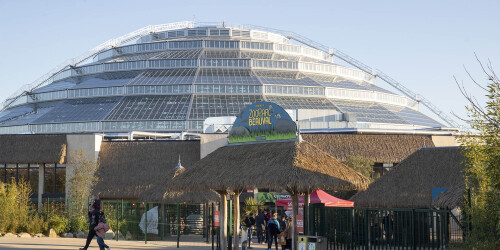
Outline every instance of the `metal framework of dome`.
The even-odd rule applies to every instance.
[[[445,126],[418,111],[418,103],[423,104],[439,115],[441,111],[388,76],[367,66],[337,50],[331,49],[294,33],[253,26],[242,26],[228,27],[223,24],[195,24],[190,21],[169,24],[149,26],[126,35],[106,42],[78,57],[62,64],[31,84],[24,86],[4,102],[0,114],[0,134],[33,133],[75,133],[88,132],[113,133],[137,131],[170,132],[202,132],[205,118],[237,115],[248,104],[259,101],[275,102],[295,115],[301,129],[306,131],[356,129],[427,130],[441,131]],[[388,82],[405,95],[399,95],[375,85],[376,77]],[[335,59],[342,59],[357,68],[350,68],[337,64]],[[445,116],[440,116],[450,127],[455,127],[453,121]]]

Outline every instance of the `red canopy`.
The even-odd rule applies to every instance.
[[[349,201],[340,199],[333,196],[323,191],[318,189],[310,194],[310,203],[323,203],[326,205],[324,206],[333,207],[353,207],[354,203],[353,201]],[[292,198],[288,198],[284,199],[276,200],[276,205],[279,206],[287,206],[291,207],[292,205]],[[299,207],[304,205],[304,198],[303,196],[299,196]]]

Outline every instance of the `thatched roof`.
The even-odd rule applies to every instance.
[[[345,161],[347,156],[359,156],[373,160],[374,162],[385,163],[396,163],[400,162],[421,148],[425,144],[426,147],[435,147],[431,136],[423,135],[379,135],[357,134],[333,134],[302,134],[303,139],[315,145],[332,156],[341,161]]]
[[[125,142],[103,142],[101,146],[101,151],[99,156],[100,164],[97,174],[100,180],[94,188],[94,194],[99,196],[102,199],[139,199],[140,196],[145,194],[154,190],[160,192],[159,197],[148,197],[150,201],[158,201],[162,200],[165,189],[166,182],[174,176],[175,168],[178,163],[179,155],[183,166],[188,168],[200,159],[200,146],[199,141],[127,141]]]
[[[67,143],[66,135],[0,135],[0,164],[19,163],[25,164],[30,163],[55,163],[60,164],[65,163]]]
[[[181,192],[183,193],[175,192],[168,192],[164,193],[163,199],[161,200],[162,202],[173,203],[179,203],[177,202],[186,203],[193,203],[218,202],[220,201],[220,197],[216,192],[212,191],[200,191],[198,192]],[[163,190],[165,189],[164,187]],[[145,200],[147,199],[142,199]]]
[[[431,208],[432,188],[443,188],[456,186],[464,183],[464,177],[462,171],[465,167],[463,163],[463,157],[458,147],[449,147],[447,148],[424,148],[418,151],[399,164],[392,170],[378,179],[369,186],[367,190],[358,193],[349,200],[355,201],[355,206],[360,207],[383,207],[406,208]]]
[[[217,190],[237,189],[243,190],[248,187],[267,188],[281,188],[297,192],[308,190],[323,189],[363,189],[368,185],[369,180],[311,144],[304,141],[302,142],[278,142],[225,146],[218,149],[199,161],[194,166],[172,180],[168,185],[168,189],[176,191]]]
[[[437,208],[454,208],[460,206],[464,200],[465,182],[460,184],[452,187],[445,191],[441,193],[436,197],[434,199],[432,202],[432,207]]]

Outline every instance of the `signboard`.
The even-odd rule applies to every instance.
[[[291,196],[289,194],[273,193],[257,193],[257,201],[260,202],[268,202],[275,203],[276,201],[276,200],[288,198]]]
[[[217,209],[215,212],[214,210],[214,226],[219,226],[220,224],[219,219],[220,221],[220,217],[219,212]]]
[[[229,143],[239,143],[265,141],[280,140],[286,140],[297,139],[297,126],[288,113],[277,104],[269,102],[257,102],[248,106],[238,115],[233,125],[229,135]]]
[[[297,231],[298,233],[302,233],[304,232],[303,219],[303,215],[298,214],[296,219]]]

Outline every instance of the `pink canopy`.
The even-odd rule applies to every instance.
[[[333,207],[353,207],[354,203],[354,202],[341,199],[335,197],[323,191],[318,189],[310,194],[310,203],[323,203],[326,205],[324,206]],[[276,205],[279,206],[287,206],[291,207],[292,205],[292,198],[288,198],[284,199],[276,200]],[[304,198],[303,196],[299,196],[299,207],[302,207],[304,204]]]

